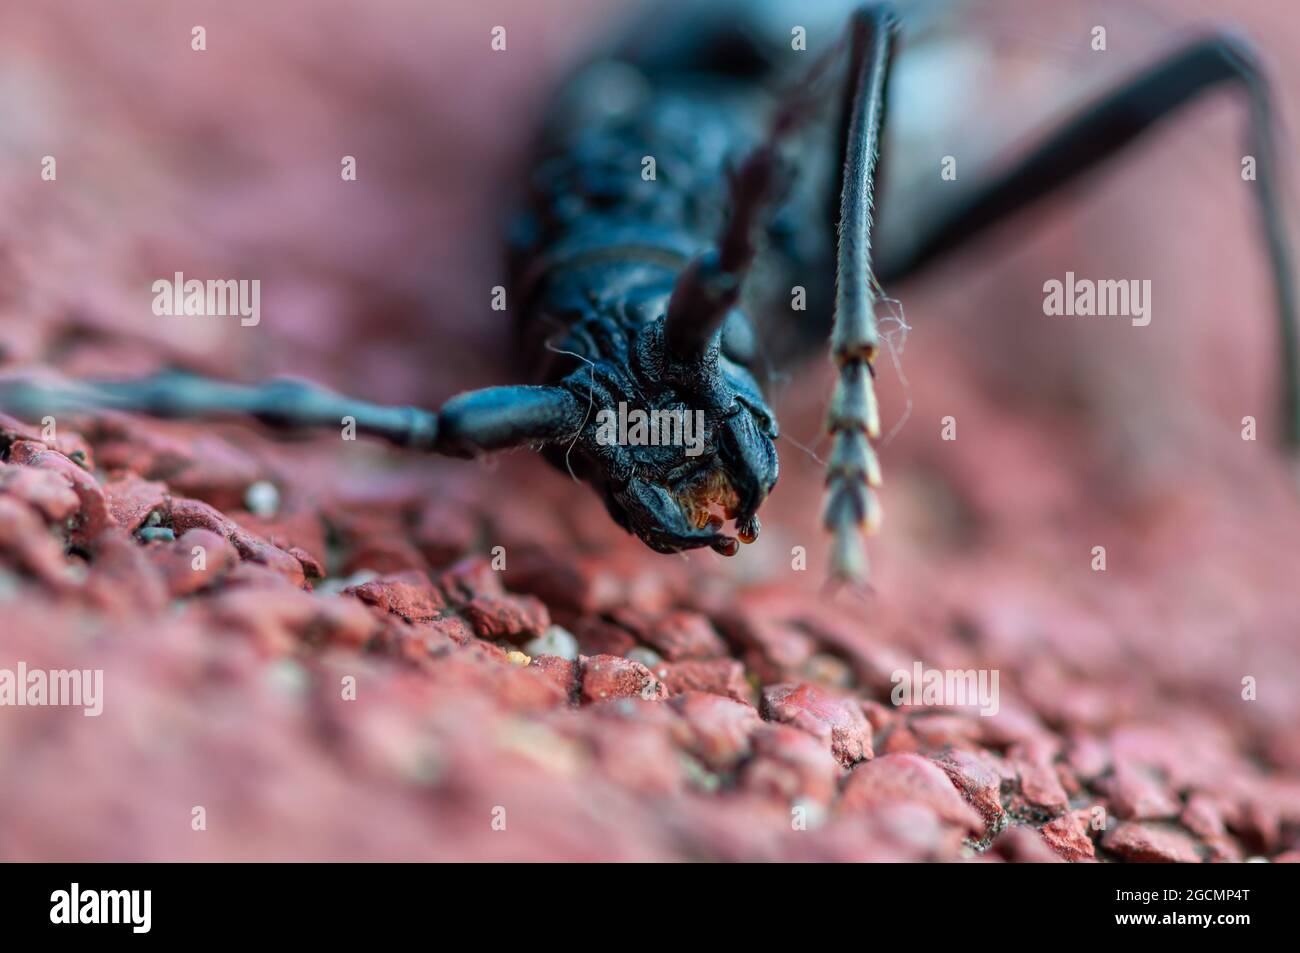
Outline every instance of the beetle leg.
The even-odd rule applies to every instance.
[[[1294,264],[1277,161],[1274,108],[1268,81],[1252,50],[1239,38],[1228,33],[1216,33],[1185,46],[1089,105],[1040,143],[1012,168],[979,185],[916,230],[917,238],[909,245],[887,248],[877,271],[883,282],[900,280],[946,254],[960,248],[989,228],[1102,163],[1197,95],[1228,82],[1239,84],[1248,97],[1251,149],[1256,158],[1256,198],[1276,296],[1279,327],[1284,444],[1292,451],[1300,451],[1300,332],[1297,325],[1297,295],[1293,272]]]
[[[880,437],[872,364],[880,342],[874,310],[878,297],[871,267],[871,235],[874,176],[885,103],[885,90],[896,33],[896,17],[888,6],[869,6],[852,16],[851,50],[843,136],[845,146],[837,250],[836,293],[830,354],[839,374],[826,423],[833,442],[827,475],[824,524],[833,537],[831,579],[852,582],[865,582],[867,567],[863,536],[875,531],[880,521],[880,503],[875,489],[880,485],[880,470],[871,441]]]

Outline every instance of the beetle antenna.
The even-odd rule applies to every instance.
[[[516,385],[471,390],[452,397],[436,412],[410,406],[387,406],[354,399],[301,380],[282,379],[256,384],[236,384],[169,370],[143,379],[116,381],[68,381],[50,384],[17,378],[0,380],[0,411],[35,419],[55,413],[88,413],[110,410],[169,418],[252,417],[270,426],[289,431],[344,426],[404,448],[462,458],[537,442],[553,442],[565,438],[581,423],[581,409],[577,398],[564,387]]]
[[[871,236],[876,168],[890,66],[897,21],[888,7],[867,7],[855,14],[851,24],[853,50],[844,107],[844,160],[837,251],[836,293],[830,355],[839,375],[826,420],[833,442],[828,471],[823,522],[832,537],[832,577],[849,583],[865,583],[868,571],[863,537],[872,533],[880,521],[881,509],[877,491],[882,475],[872,442],[880,438],[880,421],[874,383],[874,361],[881,341],[875,310],[881,299],[871,266]]]
[[[678,277],[668,306],[665,334],[669,352],[683,362],[696,359],[702,354],[730,310],[738,302],[744,280],[757,254],[756,236],[773,202],[783,167],[780,145],[818,111],[822,79],[845,48],[842,42],[816,61],[805,77],[778,103],[766,139],[749,152],[730,176],[730,211],[714,248],[695,258]]]

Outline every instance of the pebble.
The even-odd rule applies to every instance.
[[[870,725],[857,702],[812,684],[779,684],[765,687],[762,694],[762,712],[768,720],[789,724],[822,740],[840,763],[846,766],[872,756],[872,738]]]
[[[860,812],[867,808],[890,802],[916,803],[928,807],[944,822],[961,827],[971,834],[981,834],[985,827],[983,819],[962,797],[947,774],[934,762],[920,755],[905,753],[884,755],[855,768],[846,782],[839,805],[840,812]]]
[[[274,484],[265,480],[260,480],[253,483],[247,488],[244,499],[245,508],[251,513],[261,517],[269,517],[275,515],[280,507],[280,492]]]
[[[553,623],[539,636],[528,641],[523,647],[523,651],[532,656],[553,656],[572,661],[578,659],[579,651],[577,639],[566,629]]]
[[[651,649],[641,646],[635,646],[624,653],[624,657],[640,663],[653,670],[662,663],[663,659],[658,653]]]

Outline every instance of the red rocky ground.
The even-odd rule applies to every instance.
[[[618,532],[588,493],[525,452],[487,464],[418,459],[329,435],[292,444],[239,424],[202,426],[111,415],[61,420],[52,440],[30,423],[0,417],[0,667],[103,668],[103,716],[52,708],[0,708],[0,857],[7,859],[395,859],[1284,860],[1300,858],[1300,547],[1300,502],[1270,445],[1240,440],[1241,415],[1274,427],[1267,297],[1238,190],[1187,203],[1180,189],[1230,153],[1234,113],[1225,102],[1152,146],[1123,174],[1033,227],[1034,247],[955,266],[902,293],[916,331],[903,357],[916,407],[884,454],[887,524],[873,547],[875,594],[823,593],[818,466],[790,442],[761,540],[734,560],[656,557]],[[175,360],[234,378],[293,371],[375,399],[436,403],[462,387],[504,380],[506,318],[485,306],[498,275],[491,217],[526,143],[528,97],[597,23],[581,9],[465,11],[445,22],[413,3],[360,24],[334,4],[314,5],[309,28],[235,5],[210,14],[207,60],[188,51],[189,12],[102,23],[72,3],[16,12],[0,44],[1,88],[24,91],[5,140],[1,233],[3,369],[53,368],[67,375],[138,374]],[[1151,328],[1063,324],[1042,316],[1037,294],[1045,273],[1123,274],[1141,259],[1164,295]],[[155,318],[148,310],[150,279],[177,271],[262,277],[264,321],[256,329]],[[1000,712],[892,706],[890,674],[919,661],[929,668],[997,669]],[[778,397],[786,435],[814,444],[828,379],[817,360]],[[499,63],[468,40],[496,21],[519,25]],[[338,155],[360,154],[356,190],[339,192]],[[426,96],[472,74],[481,82],[463,96]],[[59,156],[58,183],[38,181],[40,155]],[[896,416],[904,396],[886,370],[884,406]],[[957,416],[958,440],[939,441],[942,416]],[[1090,570],[1095,545],[1107,546],[1107,572]],[[808,548],[807,571],[791,569],[793,546]],[[1234,235],[1212,248],[1180,235]]]
[[[6,462],[0,469],[6,663],[105,670],[105,714],[92,719],[61,709],[6,709],[2,721],[7,858],[528,858],[1211,860],[1295,856],[1300,817],[1294,724],[1255,723],[1234,699],[1236,670],[1216,679],[1197,664],[1119,639],[1120,632],[1161,632],[1145,591],[1120,586],[1128,624],[1073,604],[1084,596],[1035,593],[1026,583],[937,593],[904,611],[882,596],[857,606],[804,596],[776,578],[743,584],[673,560],[656,560],[619,540],[585,541],[553,500],[508,489],[536,468],[526,459],[489,477],[447,464],[393,466],[382,450],[359,449],[347,467],[332,442],[286,451],[259,436],[106,416],[46,446],[30,428],[3,420]],[[918,658],[935,667],[999,666],[1003,680],[999,715],[889,705],[890,673]],[[280,485],[285,505],[274,517],[254,516],[239,507],[250,479]],[[175,541],[141,542],[133,533],[148,522],[174,529]],[[567,630],[581,653],[573,660],[539,652],[539,637],[558,650]],[[494,572],[482,553],[504,545],[507,569]],[[1206,651],[1192,623],[1164,623]],[[206,808],[208,830],[190,831],[192,806]],[[1259,665],[1263,692],[1278,690],[1273,671]],[[192,569],[193,546],[206,551],[205,570]],[[591,537],[613,537],[591,512]],[[344,700],[344,677],[356,678],[355,700]],[[505,808],[506,831],[492,829],[496,809]],[[555,480],[557,498],[580,492]]]

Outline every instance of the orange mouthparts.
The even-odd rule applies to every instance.
[[[735,519],[739,509],[739,497],[724,471],[715,469],[706,472],[677,492],[676,498],[690,524],[696,529],[721,528],[726,520]],[[752,543],[757,537],[758,520],[752,519],[743,526],[737,526],[737,537],[744,543]],[[726,547],[728,555],[735,553],[735,545]]]

